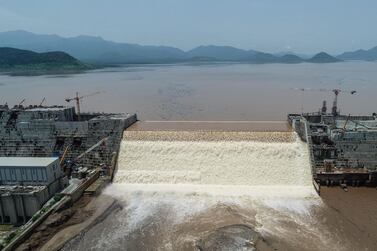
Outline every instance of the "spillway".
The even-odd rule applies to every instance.
[[[120,207],[109,214],[111,215],[88,231],[75,246],[69,246],[70,250],[106,249],[110,245],[113,250],[322,250],[326,249],[339,250],[336,238],[319,220],[322,204],[312,185],[308,148],[295,134],[285,128],[278,130],[282,126],[275,124],[274,130],[246,130],[247,124],[237,125],[237,130],[219,130],[222,126],[216,125],[216,130],[207,129],[207,124],[197,131],[191,123],[188,127],[178,124],[179,130],[172,130],[170,124],[168,130],[150,130],[151,126],[139,127],[125,131],[118,158],[117,170],[113,183],[103,193],[116,199]],[[265,128],[259,124],[257,128]]]
[[[121,145],[115,183],[137,187],[143,185],[144,189],[162,188],[179,190],[189,189],[189,190],[224,193],[238,193],[242,194],[253,193],[254,197],[262,189],[265,193],[274,191],[281,193],[286,190],[287,196],[300,195],[313,195],[308,150],[305,144],[292,132],[193,132],[178,132],[164,131],[154,132],[126,131]]]

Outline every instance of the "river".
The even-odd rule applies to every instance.
[[[375,112],[376,101],[375,96],[377,89],[377,62],[342,62],[329,64],[265,64],[261,65],[249,64],[210,64],[192,65],[188,64],[168,65],[148,65],[126,66],[90,71],[82,74],[50,76],[18,77],[0,75],[0,103],[16,104],[26,98],[25,105],[38,105],[45,96],[47,105],[59,104],[66,105],[65,98],[74,96],[76,91],[83,95],[101,91],[101,94],[85,98],[82,102],[82,110],[87,111],[120,112],[138,113],[140,120],[285,120],[287,113],[317,111],[321,105],[323,99],[327,99],[330,108],[333,98],[333,92],[308,91],[304,92],[293,89],[296,88],[330,89],[337,88],[348,90],[357,90],[357,94],[352,95],[344,93],[339,96],[339,107],[343,113],[368,114]]]

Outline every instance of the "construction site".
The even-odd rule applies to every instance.
[[[105,249],[109,244],[115,250],[179,250],[297,250],[297,244],[304,240],[304,250],[311,250],[312,246],[335,248],[346,231],[335,227],[337,221],[347,219],[325,206],[319,196],[327,186],[340,186],[344,192],[351,186],[377,187],[377,122],[376,113],[369,116],[340,115],[338,107],[339,93],[353,94],[357,91],[321,90],[335,93],[332,110],[328,112],[326,101],[317,113],[288,114],[288,121],[137,121],[137,114],[83,113],[80,109],[81,100],[99,93],[66,98],[67,102],[75,101],[77,106],[44,106],[42,101],[39,105],[23,106],[24,100],[10,109],[7,104],[0,107],[0,222],[3,227],[0,232],[0,245],[3,250],[72,250]],[[358,246],[359,236],[350,234],[350,247]],[[337,195],[330,199],[328,190],[324,196],[324,201],[337,200]],[[375,242],[363,235],[365,246]],[[334,226],[326,226],[325,221],[334,222]],[[294,238],[297,228],[302,234]]]
[[[338,96],[342,93],[347,93],[353,95],[357,91],[344,91],[339,89],[329,90],[320,89],[319,91],[332,91],[335,95],[331,110],[329,112],[325,100],[318,112],[297,114],[288,114],[288,121],[304,141],[307,142],[311,152],[312,171],[314,181],[319,185],[325,185],[330,186],[339,185],[346,189],[347,186],[377,186],[377,115],[374,113],[368,116],[359,116],[340,114],[338,106]],[[302,88],[301,91],[308,91]]]
[[[136,115],[126,114],[92,113],[80,113],[80,103],[82,99],[98,93],[81,96],[77,93],[75,97],[66,101],[76,101],[76,107],[68,106],[43,106],[43,101],[38,105],[22,106],[23,101],[11,108],[6,104],[0,106],[0,224],[9,224],[15,226],[15,230],[2,232],[2,247],[12,244],[8,249],[14,248],[14,244],[20,244],[25,237],[17,239],[21,235],[35,228],[36,223],[42,218],[47,216],[49,210],[60,203],[71,204],[80,198],[83,193],[87,191],[94,194],[111,180],[114,170],[123,130],[136,121]],[[16,239],[18,243],[13,243]]]

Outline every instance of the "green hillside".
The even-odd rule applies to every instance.
[[[31,51],[12,48],[6,47],[0,47],[0,72],[12,75],[36,75],[51,74],[68,73],[79,72],[85,70],[91,69],[92,67],[88,65],[81,62],[75,58],[66,53],[57,51],[53,52],[38,53]]]

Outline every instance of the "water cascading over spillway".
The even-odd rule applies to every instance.
[[[182,129],[177,130],[125,130],[118,158],[117,171],[114,177],[114,183],[106,189],[104,193],[116,199],[122,207],[93,231],[93,238],[88,238],[88,242],[81,240],[82,250],[94,247],[98,249],[105,248],[109,245],[115,250],[310,250],[314,247],[326,248],[333,247],[329,233],[314,216],[321,203],[313,187],[307,146],[292,131],[234,131]]]
[[[163,188],[176,190],[185,189],[207,192],[253,194],[261,192],[267,193],[272,191],[280,193],[287,192],[290,196],[299,195],[313,195],[309,158],[307,146],[297,138],[293,132],[203,132],[188,131],[184,132],[162,131],[126,131],[121,145],[118,163],[118,168],[115,178],[115,183],[129,185],[135,187],[142,184],[144,189]]]

